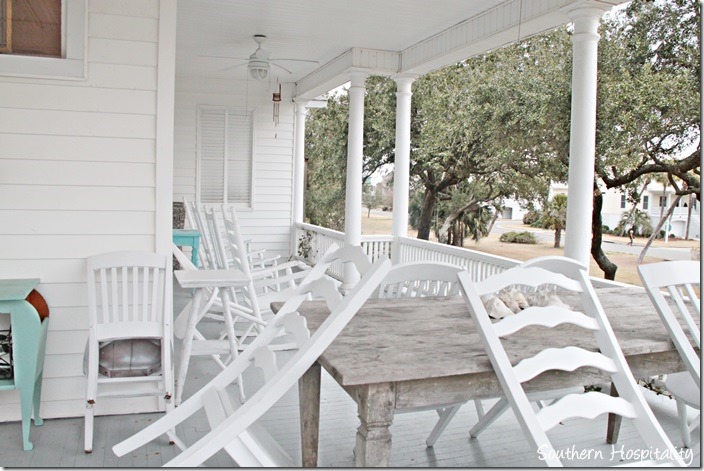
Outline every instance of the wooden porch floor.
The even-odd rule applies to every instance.
[[[0,424],[0,467],[158,467],[169,461],[178,451],[176,447],[168,445],[165,436],[119,459],[111,451],[112,446],[140,430],[162,415],[160,413],[96,417],[93,454],[85,454],[82,446],[83,418],[47,419],[42,427],[32,427],[31,438],[35,446],[34,451],[26,452],[21,449],[21,431],[19,422]],[[468,430],[478,419],[473,403],[468,403],[459,412],[433,448],[427,448],[424,441],[438,418],[433,411],[397,415],[391,428],[393,443],[391,463],[392,467],[532,467],[542,465],[527,443],[512,412],[508,412],[501,417],[477,439],[469,439]],[[354,403],[329,375],[323,371],[321,410],[319,466],[328,467],[354,467],[353,449],[358,421]],[[604,442],[607,421],[603,420],[588,421],[574,419],[558,426],[549,433],[554,444],[563,450],[583,451],[592,455],[583,459],[563,460],[566,466],[607,466],[619,464],[621,451],[639,451],[644,447],[628,419],[623,421],[618,444],[613,447]],[[262,423],[296,461],[300,462],[300,443],[297,388],[293,388],[262,418]],[[676,412],[675,401],[643,389],[654,413],[677,448],[681,445]],[[184,393],[186,398],[218,373],[219,369],[211,359],[202,357],[193,359]],[[179,428],[178,433],[188,443],[193,443],[209,431],[205,417],[202,413]],[[694,432],[690,467],[701,467],[700,447],[701,431],[698,427]],[[206,463],[210,466],[230,467],[234,465],[229,456],[221,452]],[[244,379],[246,389],[256,385],[262,379],[250,376]],[[175,303],[178,313],[186,298],[184,292],[178,292]],[[487,411],[492,401],[486,401]]]

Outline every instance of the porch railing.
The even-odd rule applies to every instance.
[[[491,275],[498,273],[518,264],[520,262],[507,258],[483,253],[467,249],[406,237],[396,239],[390,235],[369,235],[361,237],[361,246],[372,261],[376,261],[379,257],[388,257],[395,263],[401,263],[415,261],[432,261],[448,263],[464,267],[472,276],[473,280],[480,281]],[[309,224],[301,223],[294,225],[294,248],[293,253],[295,257],[310,264],[315,264],[323,253],[334,243],[344,246],[344,233]],[[339,280],[342,276],[342,267],[332,264],[329,274]]]
[[[416,261],[432,261],[452,264],[464,267],[470,274],[475,282],[481,281],[494,274],[499,273],[521,263],[516,260],[471,250],[408,237],[395,238],[390,235],[370,235],[361,237],[361,245],[371,260],[375,261],[381,257],[389,257],[395,264]],[[311,265],[315,264],[326,250],[334,243],[344,246],[344,233],[310,224],[301,223],[293,225],[293,251],[294,257]],[[630,286],[626,284],[595,277],[590,277],[595,288]],[[329,270],[329,275],[342,281],[343,271],[341,264],[333,264]]]

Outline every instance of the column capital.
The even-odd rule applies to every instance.
[[[405,73],[398,73],[390,76],[390,78],[394,80],[397,84],[401,82],[409,82],[411,83],[420,76],[419,74]]]
[[[366,79],[370,75],[366,72],[361,70],[353,69],[347,70],[347,75],[351,83],[351,88],[364,88]]]
[[[598,34],[598,29],[601,18],[605,12],[611,8],[611,5],[606,5],[596,0],[583,0],[575,4],[563,8],[562,12],[568,16],[574,23],[574,40],[585,35],[594,38],[598,40],[600,36]]]

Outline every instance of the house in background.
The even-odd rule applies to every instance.
[[[526,207],[525,202],[520,202],[514,199],[508,198],[503,201],[504,210],[501,215],[501,218],[507,220],[515,220],[520,221],[529,211]],[[548,195],[548,200],[551,200],[555,194],[568,194],[568,189],[567,184],[563,182],[552,182],[549,188]],[[540,208],[540,202],[533,202],[534,206],[538,209]]]
[[[689,219],[689,238],[700,238],[700,204],[693,195],[681,198],[670,219],[663,228],[667,227],[669,235],[682,238],[687,233],[687,223]],[[669,185],[664,187],[661,183],[651,182],[646,187],[641,196],[636,208],[647,213],[653,229],[675,199],[675,189]],[[626,193],[616,189],[610,189],[605,192],[602,213],[603,223],[611,229],[615,228],[619,223],[623,214],[631,210],[632,204],[628,199]]]
[[[41,415],[46,418],[80,416],[83,412],[85,385],[83,355],[88,331],[85,257],[118,249],[171,253],[172,203],[185,197],[214,205],[235,205],[246,235],[255,246],[286,255],[295,252],[301,229],[327,234],[303,225],[304,111],[320,94],[351,81],[346,231],[343,242],[361,245],[361,175],[364,78],[374,74],[391,76],[398,84],[396,160],[394,191],[394,234],[397,254],[420,253],[400,250],[416,242],[406,239],[411,85],[415,77],[475,55],[573,21],[575,25],[572,136],[568,229],[573,232],[566,254],[579,260],[588,258],[595,113],[597,29],[602,14],[623,0],[487,0],[475,3],[463,0],[384,2],[361,0],[350,2],[263,0],[2,0],[3,13],[11,3],[17,25],[4,16],[0,49],[14,53],[0,56],[0,278],[37,278],[51,311],[45,363]],[[23,15],[54,27],[29,29],[29,38],[39,31],[51,34],[52,51],[20,49]],[[95,414],[124,413],[156,410],[156,399],[102,401]],[[0,421],[19,420],[19,397],[15,392],[1,392]],[[16,50],[7,40],[11,30]]]

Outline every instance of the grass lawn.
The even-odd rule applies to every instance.
[[[499,234],[491,234],[477,242],[466,240],[464,244],[465,248],[523,261],[539,256],[554,255],[563,255],[563,249],[554,249],[552,242],[540,242],[534,245],[526,244],[515,244],[503,243],[499,241]],[[627,254],[607,251],[606,253],[609,259],[618,266],[616,281],[637,285],[641,285],[637,272],[636,263],[639,254]],[[372,214],[368,217],[365,210],[362,219],[362,234],[366,235],[381,234],[391,234],[392,221],[390,213],[382,215]],[[700,244],[698,240],[671,240],[666,244],[660,240],[656,240],[652,246],[659,247],[686,248],[696,247]],[[605,235],[603,239],[619,243],[628,244],[628,237]],[[593,276],[603,276],[602,272],[592,258],[589,273]],[[509,223],[516,228],[511,230],[537,230],[514,221]],[[662,261],[662,259],[646,256],[643,263],[649,263]],[[635,245],[643,246],[647,239],[641,238],[635,240]],[[416,232],[409,228],[409,235],[414,237]]]

